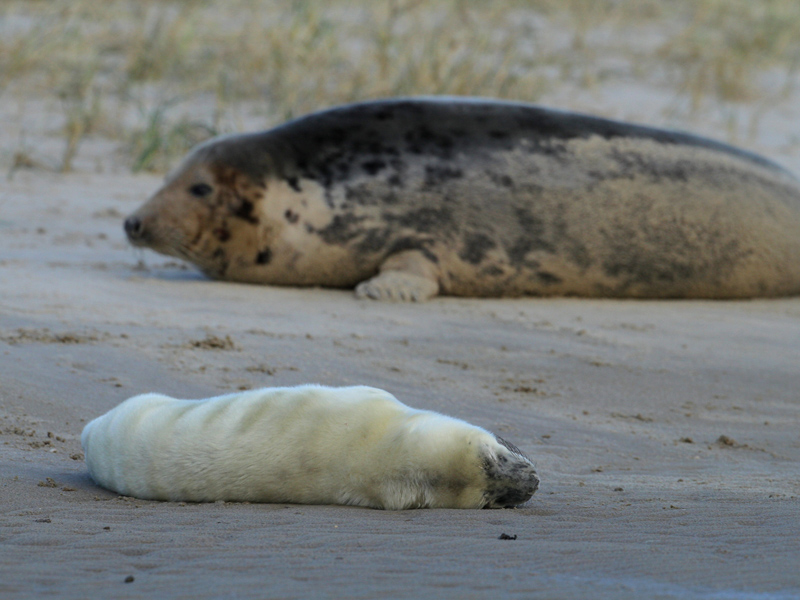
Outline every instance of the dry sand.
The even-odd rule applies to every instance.
[[[800,597],[800,433],[800,299],[729,302],[650,302],[565,299],[473,300],[442,298],[420,306],[359,302],[347,291],[259,287],[211,282],[174,261],[127,247],[120,220],[159,185],[159,177],[93,173],[86,166],[72,176],[25,170],[0,187],[0,597],[345,598],[641,598],[776,599]],[[526,508],[492,511],[427,510],[392,512],[325,506],[157,503],[119,497],[92,484],[82,460],[79,436],[84,424],[129,396],[151,390],[193,399],[238,389],[308,382],[336,385],[365,384],[386,388],[411,406],[442,411],[493,430],[526,451],[538,464],[543,485]],[[799,122],[791,110],[766,128],[777,136],[754,146],[800,172],[800,159],[780,149]],[[86,148],[83,165],[103,159]]]

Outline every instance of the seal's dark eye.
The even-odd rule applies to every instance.
[[[201,198],[209,195],[213,192],[213,188],[209,185],[204,183],[201,183],[193,185],[189,188],[189,191],[193,196]]]

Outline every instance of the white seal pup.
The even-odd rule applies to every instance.
[[[354,287],[360,297],[421,301],[437,294],[464,296],[560,295],[650,298],[736,298],[800,294],[800,183],[785,170],[762,157],[701,137],[519,103],[457,98],[411,98],[358,103],[311,114],[265,132],[214,139],[194,149],[147,203],[124,221],[130,243],[191,261],[211,278],[276,285]]]
[[[157,394],[135,396],[85,426],[81,438],[89,473],[98,484],[119,493],[145,499],[180,501],[243,501],[276,503],[341,504],[387,509],[432,508],[489,508],[512,507],[526,502],[536,490],[540,481],[530,460],[514,446],[479,427],[437,413],[410,408],[385,391],[364,386],[336,388],[309,385],[292,388],[267,388],[200,400],[180,400]]]

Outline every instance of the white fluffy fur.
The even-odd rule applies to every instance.
[[[180,400],[157,394],[135,396],[85,426],[81,439],[90,474],[98,484],[122,494],[147,499],[197,501],[241,501],[355,505],[389,509],[424,507],[474,508],[512,506],[528,500],[539,484],[532,463],[512,446],[479,427],[437,413],[409,408],[385,391],[367,387],[332,388],[308,385],[294,388],[268,388],[200,400]]]

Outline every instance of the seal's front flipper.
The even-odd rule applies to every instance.
[[[411,301],[415,302],[424,301],[436,295],[439,287],[436,281],[406,272],[398,271],[384,271],[378,275],[357,285],[355,292],[358,298],[367,298],[386,301]]]
[[[440,287],[437,275],[437,268],[428,256],[417,250],[412,250],[399,253],[390,257],[381,265],[379,274],[357,285],[355,290],[357,298],[367,298],[385,301],[406,301],[419,302],[424,301],[438,294]]]

